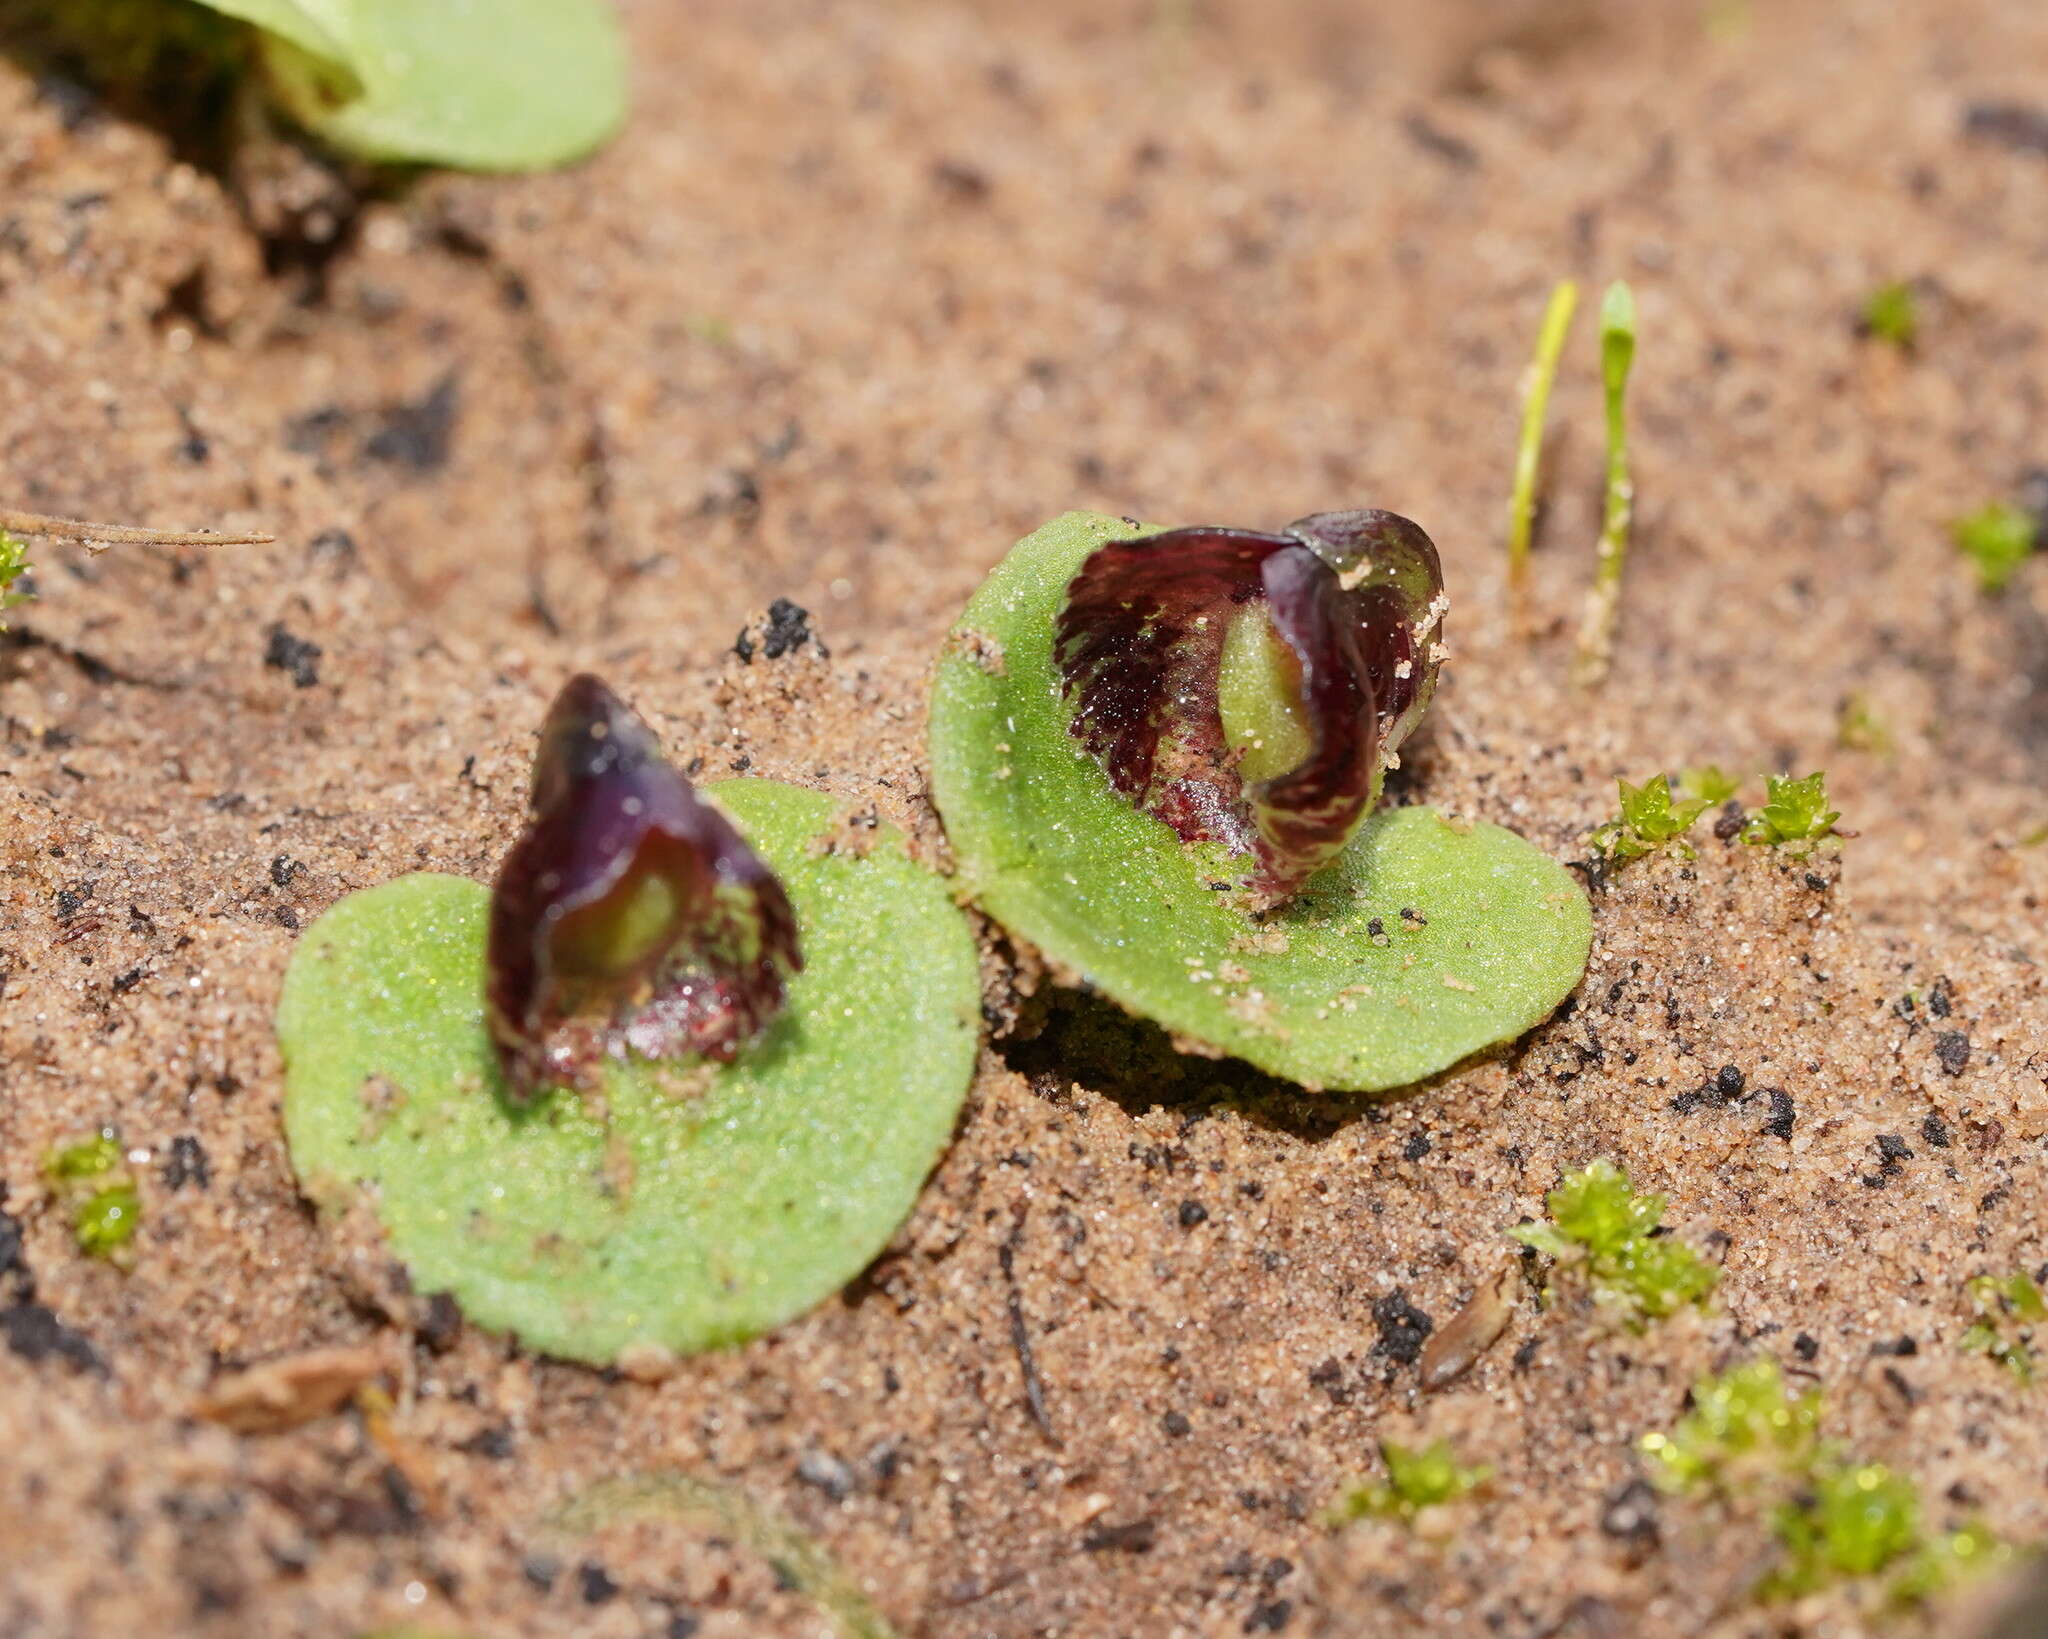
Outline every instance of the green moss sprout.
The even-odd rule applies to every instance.
[[[132,1257],[130,1245],[141,1221],[140,1191],[126,1169],[124,1153],[117,1134],[108,1128],[91,1137],[57,1147],[45,1157],[42,1170],[55,1198],[67,1208],[77,1246],[88,1255],[125,1266]]]
[[[1585,687],[1603,681],[1610,663],[1619,606],[1624,561],[1632,522],[1634,489],[1627,451],[1626,389],[1636,347],[1636,311],[1632,291],[1624,281],[1615,281],[1608,289],[1602,303],[1600,334],[1606,441],[1606,473],[1603,524],[1598,543],[1594,585],[1588,597],[1574,665],[1574,679]]]
[[[1821,1438],[1822,1391],[1789,1392],[1776,1360],[1761,1357],[1695,1383],[1689,1409],[1669,1431],[1651,1432],[1638,1443],[1656,1484],[1673,1495],[1712,1495],[1734,1509],[1761,1504],[1778,1547],[1777,1561],[1755,1587],[1756,1596],[1767,1601],[1797,1598],[1840,1582],[1886,1575],[1881,1596],[1893,1603],[1927,1599],[1967,1576],[2010,1560],[2011,1549],[1977,1521],[1944,1532],[1929,1529],[1917,1483],[1883,1464],[1859,1461]]]
[[[1984,1275],[1968,1281],[1966,1289],[1977,1317],[1959,1338],[1957,1346],[1968,1352],[1981,1353],[2005,1366],[2022,1385],[2031,1384],[2035,1377],[2034,1327],[2048,1320],[2048,1304],[2034,1278],[2022,1270],[2003,1277]]]
[[[68,1187],[80,1181],[97,1179],[115,1171],[122,1164],[123,1154],[117,1135],[109,1128],[90,1138],[57,1147],[46,1156],[43,1165],[44,1176],[54,1185]]]
[[[1837,743],[1842,749],[1865,752],[1877,756],[1887,756],[1893,748],[1893,736],[1887,723],[1874,707],[1866,694],[1858,691],[1842,697],[1837,714]]]
[[[896,1639],[896,1630],[876,1607],[862,1585],[817,1542],[778,1511],[729,1482],[669,1469],[600,1479],[553,1510],[544,1521],[546,1531],[566,1546],[575,1540],[637,1520],[684,1524],[735,1541],[767,1562],[788,1590],[813,1604],[835,1639]]]
[[[1324,1513],[1324,1523],[1337,1527],[1362,1518],[1383,1518],[1412,1523],[1423,1510],[1453,1501],[1484,1483],[1493,1472],[1485,1465],[1469,1467],[1460,1463],[1448,1441],[1439,1439],[1422,1448],[1411,1448],[1389,1441],[1380,1442],[1378,1450],[1387,1475],[1385,1481],[1361,1483],[1346,1490]]]
[[[1698,1382],[1692,1390],[1691,1407],[1670,1431],[1647,1434],[1639,1447],[1649,1461],[1653,1478],[1665,1490],[1681,1493],[1707,1486],[1722,1490],[1739,1488],[1745,1481],[1810,1463],[1816,1446],[1822,1396],[1817,1388],[1794,1396],[1788,1392],[1777,1360],[1764,1356]]]
[[[1833,834],[1841,812],[1829,808],[1824,772],[1817,771],[1802,778],[1787,776],[1767,776],[1767,802],[1753,814],[1742,836],[1745,844],[1783,847],[1794,857],[1806,857],[1821,840]]]
[[[1741,785],[1739,778],[1726,772],[1713,763],[1683,770],[1678,789],[1686,797],[1700,800],[1710,807],[1721,805],[1737,796]]]
[[[17,589],[17,584],[32,568],[27,560],[25,543],[0,527],[0,614],[31,600],[34,593]],[[0,619],[0,632],[6,629],[5,619]]]
[[[1621,864],[1669,847],[1688,860],[1696,854],[1685,835],[1706,811],[1727,797],[1700,793],[1683,796],[1675,795],[1668,776],[1659,773],[1637,786],[1618,778],[1619,814],[1596,829],[1588,839],[1595,852],[1613,864]],[[1722,792],[1724,777],[1712,769],[1712,792]]]
[[[1590,1280],[1597,1299],[1619,1311],[1633,1327],[1669,1315],[1689,1304],[1704,1305],[1716,1285],[1719,1271],[1677,1236],[1657,1233],[1667,1204],[1664,1196],[1634,1190],[1626,1173],[1605,1159],[1597,1159],[1580,1172],[1568,1173],[1546,1199],[1550,1222],[1519,1225],[1509,1232],[1518,1240],[1556,1260],[1561,1268],[1581,1268]]]
[[[1990,503],[1955,521],[1951,529],[1956,546],[1976,568],[1980,590],[1987,595],[2002,594],[2037,548],[2041,522],[2023,508],[2003,501]]]
[[[1524,381],[1523,414],[1518,438],[1510,503],[1507,551],[1510,608],[1519,609],[1526,581],[1528,555],[1532,537],[1548,399],[1577,304],[1578,290],[1575,281],[1565,280],[1552,290],[1539,331],[1536,351]]]
[[[74,1235],[79,1248],[91,1256],[104,1259],[116,1259],[128,1245],[139,1226],[141,1207],[139,1191],[131,1181],[100,1187],[73,1207],[72,1220]]]
[[[1919,306],[1917,292],[1911,282],[1895,280],[1882,284],[1870,292],[1862,305],[1858,328],[1866,336],[1888,344],[1902,351],[1910,351],[1916,343],[1919,326]]]

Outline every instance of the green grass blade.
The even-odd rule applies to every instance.
[[[1636,346],[1636,315],[1632,291],[1624,281],[1615,281],[1608,289],[1602,304],[1601,344],[1606,430],[1606,487],[1603,525],[1598,544],[1596,572],[1579,638],[1573,676],[1583,685],[1595,685],[1605,677],[1611,658],[1625,556],[1632,520],[1634,490],[1627,453],[1626,392]]]
[[[1560,282],[1552,291],[1540,329],[1536,352],[1525,380],[1523,417],[1518,441],[1509,516],[1508,557],[1509,600],[1512,609],[1520,610],[1532,529],[1547,404],[1565,340],[1576,308],[1578,292],[1575,281]]]

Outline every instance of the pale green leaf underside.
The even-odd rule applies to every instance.
[[[329,59],[338,66],[346,66],[351,55],[344,35],[332,31],[322,19],[334,10],[334,0],[201,0],[209,9],[249,22],[309,52]]]
[[[1199,858],[1165,826],[1132,809],[1070,734],[1051,659],[1052,625],[1070,577],[1101,542],[1143,532],[1116,518],[1072,511],[1018,543],[968,605],[940,662],[931,710],[932,786],[967,890],[996,920],[1086,982],[1180,1035],[1312,1088],[1371,1092],[1409,1084],[1540,1023],[1576,985],[1590,952],[1590,909],[1581,885],[1558,863],[1514,834],[1488,824],[1455,827],[1427,807],[1382,811],[1299,899],[1257,928],[1209,887]],[[1369,937],[1374,917],[1384,929],[1384,946]]]
[[[373,160],[433,163],[479,170],[525,170],[569,162],[595,149],[618,129],[626,108],[624,47],[606,0],[202,0],[264,29],[264,61],[278,96],[294,117],[340,149]]]
[[[880,1251],[905,1217],[949,1137],[973,1070],[980,1021],[975,945],[945,886],[886,840],[866,859],[811,854],[836,813],[828,798],[771,782],[739,779],[707,787],[782,878],[798,916],[807,968],[792,981],[788,1011],[734,1066],[691,1072],[709,1085],[678,1094],[675,1072],[638,1064],[607,1071],[608,1126],[572,1093],[554,1093],[523,1114],[505,1105],[481,1015],[486,889],[464,878],[421,873],[346,897],[305,933],[287,975],[277,1023],[286,1066],[285,1125],[295,1168],[317,1200],[360,1182],[418,1291],[451,1290],[471,1320],[549,1353],[604,1364],[637,1342],[688,1352],[745,1340],[790,1319],[836,1291]]]

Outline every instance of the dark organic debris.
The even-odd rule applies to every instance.
[[[210,1188],[211,1176],[209,1158],[200,1140],[195,1135],[183,1134],[173,1138],[161,1170],[162,1181],[167,1190],[176,1191],[190,1185],[202,1191]]]
[[[451,1349],[460,1338],[463,1321],[461,1309],[453,1294],[444,1290],[427,1294],[414,1327],[418,1340],[433,1353],[442,1354]]]
[[[1877,1173],[1864,1175],[1861,1181],[1866,1187],[1879,1188],[1902,1171],[1904,1163],[1914,1158],[1914,1153],[1899,1135],[1887,1133],[1877,1135],[1875,1143],[1880,1158]]]
[[[1403,1366],[1415,1363],[1435,1326],[1432,1317],[1409,1301],[1405,1289],[1398,1288],[1393,1292],[1375,1301],[1371,1312],[1380,1335],[1373,1352]]]
[[[38,1302],[20,1302],[0,1311],[0,1332],[12,1352],[33,1363],[52,1357],[63,1359],[77,1369],[105,1373],[105,1363],[88,1339],[62,1322],[50,1308]]]
[[[319,681],[318,663],[324,651],[319,644],[293,636],[280,621],[268,629],[264,661],[266,667],[286,672],[291,678],[295,686],[302,689],[316,686]]]
[[[733,644],[733,653],[744,663],[750,663],[757,652],[769,660],[776,660],[808,644],[814,648],[820,658],[829,658],[829,651],[808,624],[809,611],[785,597],[774,600],[761,624],[743,627]]]
[[[1627,1482],[1608,1494],[1600,1517],[1600,1528],[1604,1534],[1638,1548],[1654,1547],[1660,1535],[1658,1493],[1648,1481],[1638,1477]]]
[[[1018,1358],[1028,1409],[1033,1421],[1049,1444],[1057,1447],[1060,1443],[1051,1418],[1045,1390],[1032,1348],[1014,1263],[1016,1247],[1021,1239],[1025,1218],[1020,1209],[1010,1236],[998,1247],[998,1261],[1007,1289],[1007,1317],[1012,1346]]]
[[[377,427],[364,439],[363,452],[368,459],[403,467],[421,475],[437,471],[448,463],[459,406],[459,388],[454,372],[445,373],[420,400],[393,404],[379,412]]]
[[[1150,1551],[1156,1543],[1157,1522],[1149,1517],[1117,1525],[1097,1522],[1089,1526],[1082,1540],[1082,1548],[1090,1553],[1113,1551],[1143,1554]]]
[[[2048,107],[2009,101],[1983,101],[1970,104],[1965,111],[1963,125],[1966,136],[1997,143],[2015,150],[2048,156]]]
[[[1455,169],[1473,169],[1479,166],[1479,154],[1471,144],[1462,138],[1441,128],[1419,110],[1413,110],[1403,118],[1403,132],[1424,152],[1443,160]]]

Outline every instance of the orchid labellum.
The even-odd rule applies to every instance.
[[[1070,731],[1099,759],[1116,789],[1188,841],[1214,841],[1253,860],[1246,886],[1256,904],[1281,903],[1341,853],[1378,800],[1384,772],[1428,706],[1442,656],[1441,627],[1446,605],[1437,550],[1419,526],[1390,512],[1358,510],[1311,515],[1275,534],[1198,526],[1110,542],[1091,554],[1069,584],[1056,628],[1055,653],[1064,691],[1074,707]]]
[[[786,975],[802,966],[795,921],[781,884],[725,816],[668,763],[649,727],[599,679],[586,673],[573,678],[556,698],[542,730],[532,786],[530,822],[504,861],[493,894],[489,924],[487,1017],[511,1097],[522,1104],[550,1084],[581,1084],[602,1054],[660,1060],[695,1055],[728,1062],[767,1025],[782,1005]]]

